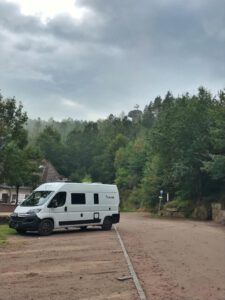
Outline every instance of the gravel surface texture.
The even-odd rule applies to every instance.
[[[76,230],[68,232],[59,232],[47,237],[42,237],[32,234],[22,236],[18,235],[10,237],[8,246],[0,247],[0,300],[74,300],[103,300],[107,299],[120,300],[134,300],[138,299],[137,293],[132,279],[121,281],[117,279],[129,275],[128,268],[119,243],[118,239],[114,230],[108,231],[103,231],[99,229],[89,229],[85,231]]]
[[[212,222],[201,222],[186,220],[174,220],[151,218],[149,214],[141,213],[127,213],[123,215],[121,222],[117,227],[120,233],[138,276],[149,300],[225,300],[225,227],[216,224]]]
[[[86,231],[77,230],[65,232],[57,232],[50,236],[44,238],[34,234],[10,236],[8,245],[0,247],[0,300],[34,300],[38,299],[45,300],[105,300],[109,299],[120,300],[139,300],[133,281],[129,276],[129,270],[116,234],[115,230],[105,231],[98,229],[91,228]],[[152,218],[148,213],[124,213],[121,217],[121,221],[117,227],[148,300],[225,300],[225,227],[211,222],[198,222],[186,220],[173,220]],[[117,280],[127,276],[127,280]]]

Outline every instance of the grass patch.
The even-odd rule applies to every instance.
[[[17,232],[13,229],[9,228],[8,224],[2,224],[4,225],[0,225],[0,246],[5,245],[7,242],[7,237],[10,235],[12,235],[16,233]]]

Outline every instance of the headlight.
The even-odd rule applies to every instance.
[[[42,210],[40,209],[32,209],[28,211],[27,214],[32,215],[34,215],[40,212]]]
[[[17,213],[13,213],[9,216],[12,217],[17,217],[19,215]]]

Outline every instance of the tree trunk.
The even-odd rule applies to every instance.
[[[18,205],[18,201],[19,189],[20,186],[17,185],[16,188],[16,207]]]

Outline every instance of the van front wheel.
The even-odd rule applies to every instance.
[[[26,233],[26,230],[24,229],[16,229],[17,233],[22,235]]]
[[[104,220],[102,227],[103,230],[111,230],[112,226],[112,219],[110,217],[106,217]]]
[[[54,226],[52,221],[48,219],[45,219],[41,221],[39,225],[38,232],[41,236],[46,236],[51,234],[53,230]]]

